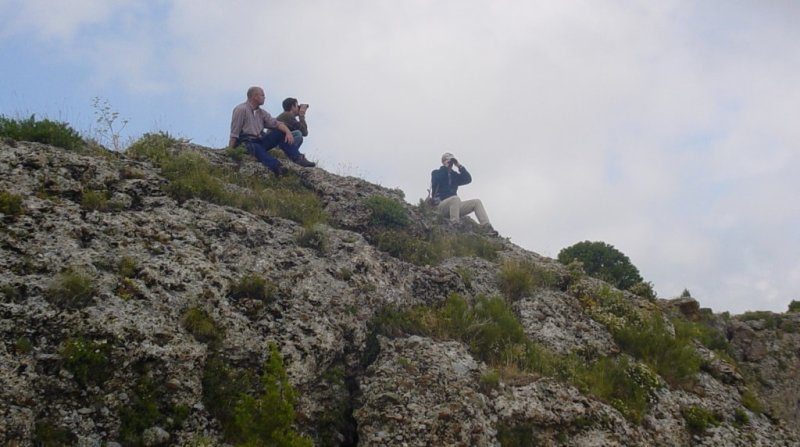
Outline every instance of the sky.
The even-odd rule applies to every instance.
[[[451,152],[471,171],[473,183],[458,189],[462,199],[481,198],[496,229],[515,244],[554,259],[562,249],[582,241],[603,241],[625,253],[662,299],[677,297],[686,289],[704,307],[736,314],[757,310],[786,311],[790,301],[800,298],[800,119],[800,2],[789,0],[484,0],[309,0],[293,2],[264,0],[0,0],[0,114],[16,118],[35,116],[67,122],[85,135],[106,141],[109,133],[118,133],[124,146],[147,132],[163,131],[215,149],[227,145],[231,112],[252,84],[266,88],[266,109],[277,116],[284,97],[293,96],[308,104],[309,135],[301,150],[324,169],[402,190],[413,205],[426,195],[431,171],[439,166],[442,152]],[[111,131],[97,121],[103,105],[113,116]]]

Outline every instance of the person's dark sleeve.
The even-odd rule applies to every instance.
[[[470,174],[464,166],[462,165],[460,169],[459,168],[458,178],[458,182],[459,186],[461,185],[465,185],[471,183],[472,179],[472,178]]]
[[[301,132],[304,137],[308,136],[308,130],[307,123],[304,116],[300,116],[298,123],[297,121],[297,126]]]
[[[437,198],[439,189],[439,184],[437,176],[437,170],[433,170],[431,174],[431,197],[436,198]]]

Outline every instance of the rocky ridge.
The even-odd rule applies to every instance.
[[[370,325],[381,309],[442,304],[454,292],[469,299],[502,294],[495,275],[502,262],[525,261],[542,267],[563,283],[571,273],[561,265],[497,237],[498,258],[452,257],[430,267],[411,264],[381,252],[365,236],[371,221],[365,199],[377,195],[402,201],[402,193],[355,178],[338,176],[319,169],[291,170],[318,197],[328,216],[323,251],[297,243],[305,228],[297,222],[194,199],[179,202],[163,191],[168,182],[150,162],[119,154],[81,154],[36,143],[0,142],[0,191],[23,197],[20,215],[0,215],[0,439],[4,445],[32,446],[47,437],[78,445],[226,445],[223,424],[206,404],[209,365],[221,356],[232,369],[260,371],[270,341],[279,346],[290,381],[297,391],[295,428],[319,445],[474,446],[523,445],[611,446],[623,445],[798,445],[800,343],[798,314],[765,314],[751,320],[710,315],[693,300],[652,302],[626,293],[624,299],[641,308],[661,308],[691,319],[713,321],[727,337],[733,358],[722,358],[698,343],[697,349],[709,365],[700,372],[693,390],[659,387],[643,420],[634,423],[610,404],[555,378],[530,376],[486,386],[485,378],[492,368],[474,356],[463,342],[411,334],[375,338]],[[572,288],[541,288],[512,302],[527,337],[556,353],[583,351],[614,355],[621,350],[607,326],[593,318]],[[82,306],[61,306],[48,292],[64,270],[79,271],[91,278],[93,293]],[[231,286],[247,274],[265,278],[275,287],[275,297],[267,303],[232,297]],[[103,373],[70,368],[66,347],[81,341],[106,356]],[[220,335],[204,340],[186,327],[188,309],[198,309],[215,323]],[[700,406],[719,416],[717,423],[698,433],[687,426],[686,409]],[[184,143],[171,149],[198,154],[214,165],[231,165],[231,157],[223,152]],[[80,204],[87,191],[107,191],[108,209],[90,210]],[[146,427],[130,415],[146,408],[149,401],[164,415]],[[748,383],[754,383],[765,409],[756,412],[742,405]],[[439,225],[413,206],[404,205],[421,232]],[[269,175],[256,161],[245,159],[236,167],[245,173]],[[135,260],[136,274],[122,277],[117,267],[122,259]],[[601,282],[585,277],[583,287],[601,287]],[[474,231],[469,225],[448,231]]]

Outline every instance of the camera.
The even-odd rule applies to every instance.
[[[309,106],[309,104],[299,104],[300,109],[301,108],[306,108],[306,110]]]
[[[454,158],[452,158],[448,160],[448,166],[452,167],[453,166],[458,164],[457,160]]]

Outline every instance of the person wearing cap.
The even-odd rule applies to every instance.
[[[302,145],[304,137],[308,136],[308,127],[305,116],[308,108],[308,104],[299,104],[297,98],[285,98],[282,104],[283,112],[276,117],[278,121],[282,122],[289,128],[298,147]]]
[[[255,157],[277,175],[284,175],[288,170],[275,158],[267,152],[277,145],[294,163],[304,167],[312,167],[316,164],[309,161],[300,153],[291,131],[285,124],[277,120],[259,106],[264,104],[266,98],[263,88],[254,86],[247,89],[247,100],[233,109],[232,115],[229,147],[234,147],[240,144],[244,144],[248,152]],[[276,132],[265,133],[264,129],[277,130]]]
[[[438,204],[437,208],[441,214],[450,218],[450,222],[454,224],[459,222],[460,218],[474,212],[480,225],[491,235],[498,235],[492,227],[482,203],[479,199],[461,200],[457,194],[458,187],[471,183],[472,177],[465,167],[450,153],[446,151],[441,158],[442,166],[431,173],[431,195]]]

